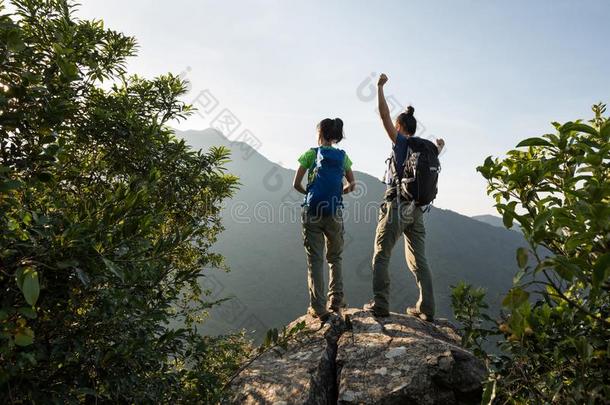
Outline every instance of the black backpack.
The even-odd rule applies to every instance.
[[[395,154],[392,153],[389,166],[392,171],[392,186],[390,190],[395,197],[398,190],[403,198],[409,201],[414,201],[418,206],[429,205],[435,198],[438,191],[437,187],[439,174],[441,169],[438,157],[439,152],[437,146],[431,141],[417,137],[409,138],[408,148],[404,165],[404,172],[397,175],[397,168]]]

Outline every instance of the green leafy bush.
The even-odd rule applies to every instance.
[[[524,140],[502,160],[489,157],[478,170],[488,181],[488,191],[496,200],[496,206],[507,227],[517,223],[530,245],[516,251],[518,268],[513,287],[502,302],[507,312],[496,325],[487,314],[483,319],[483,301],[479,291],[463,285],[454,288],[454,311],[465,328],[464,344],[480,349],[479,338],[495,334],[503,335],[500,356],[480,352],[490,368],[490,377],[484,397],[484,403],[537,403],[586,404],[603,403],[610,398],[610,122],[604,115],[605,106],[600,104],[593,107],[595,117],[587,123],[580,121],[553,124],[557,132]]]
[[[222,267],[222,258],[209,250],[222,228],[219,215],[221,202],[232,194],[238,180],[222,171],[229,154],[224,148],[198,153],[173,136],[168,121],[185,117],[191,108],[178,100],[186,91],[184,82],[171,74],[149,80],[125,74],[125,59],[135,54],[136,40],[104,27],[102,21],[82,21],[73,16],[73,6],[65,0],[13,0],[14,13],[9,15],[0,1],[0,225],[0,402],[57,402],[214,402],[222,386],[243,361],[247,348],[239,335],[220,338],[200,337],[194,326],[213,303],[207,302],[198,282],[204,268]]]

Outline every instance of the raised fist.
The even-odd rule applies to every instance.
[[[445,145],[445,143],[443,139],[440,138],[436,140],[437,147],[439,151],[440,152],[443,148]]]

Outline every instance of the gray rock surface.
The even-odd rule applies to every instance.
[[[481,397],[481,382],[485,377],[485,369],[482,363],[459,345],[460,339],[453,327],[446,321],[426,322],[412,316],[392,313],[389,318],[374,318],[370,312],[357,309],[347,309],[341,318],[335,316],[325,324],[307,315],[295,320],[291,326],[301,321],[306,321],[306,330],[288,345],[287,350],[274,350],[264,354],[252,362],[233,382],[231,403],[239,404],[478,404]]]
[[[438,321],[434,323],[425,322],[413,316],[394,314],[386,318],[375,319],[369,312],[352,310],[347,313],[350,317],[351,329],[342,334],[339,341],[336,361],[339,378],[338,404],[439,404],[480,403],[481,382],[485,377],[485,369],[482,363],[471,354],[460,347],[460,338],[448,322]]]
[[[336,359],[337,342],[346,327],[345,322],[335,315],[324,324],[306,314],[289,324],[287,329],[304,320],[307,328],[294,339],[290,341],[286,350],[278,348],[265,353],[249,365],[234,381],[232,385],[233,396],[230,402],[236,404],[271,404],[275,405],[298,404],[329,404],[335,402],[336,394]]]

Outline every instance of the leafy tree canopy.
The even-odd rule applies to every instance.
[[[101,20],[83,21],[74,16],[74,4],[66,0],[13,0],[11,13],[0,3],[0,402],[80,402],[98,400],[126,402],[212,401],[243,357],[245,348],[239,335],[215,339],[199,336],[193,326],[210,305],[198,284],[202,268],[222,267],[222,258],[209,250],[222,228],[219,215],[221,202],[232,194],[237,179],[222,170],[229,154],[223,148],[197,152],[175,137],[166,123],[189,115],[190,107],[178,100],[187,90],[183,81],[170,73],[150,80],[125,74],[126,59],[135,55],[135,39],[105,28]]]
[[[487,360],[490,370],[490,377],[484,399],[487,404],[495,399],[498,403],[605,403],[610,395],[610,120],[604,116],[605,105],[593,105],[594,118],[587,122],[579,121],[553,124],[556,132],[524,140],[503,159],[488,158],[478,170],[488,181],[488,191],[496,200],[496,206],[507,227],[517,222],[530,245],[516,251],[516,261],[519,269],[514,278],[514,285],[504,299],[506,314],[497,325],[485,311],[484,291],[462,284],[454,288],[453,301],[456,317],[464,325],[464,342]],[[485,338],[493,334],[502,336],[500,344],[502,355],[487,355],[482,346]]]

